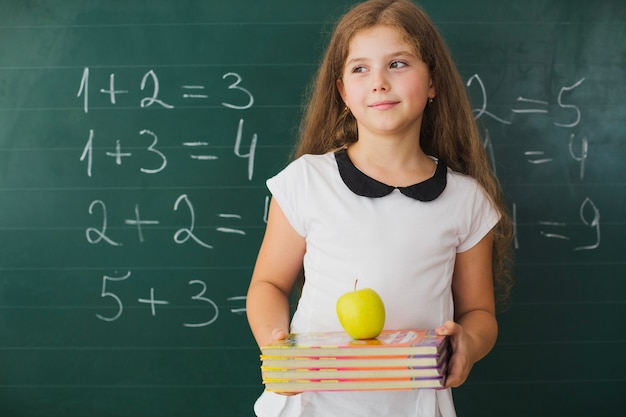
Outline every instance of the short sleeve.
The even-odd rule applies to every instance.
[[[483,239],[493,227],[497,224],[500,219],[500,214],[496,209],[488,196],[484,190],[477,182],[473,181],[474,188],[468,201],[467,208],[469,210],[467,214],[467,232],[457,247],[457,252],[464,252],[470,249]]]
[[[306,232],[303,219],[304,207],[306,207],[306,192],[307,188],[305,184],[306,177],[301,160],[296,160],[288,165],[288,166],[273,177],[269,178],[266,182],[267,187],[285,215],[287,219],[296,232],[302,236],[306,236]]]

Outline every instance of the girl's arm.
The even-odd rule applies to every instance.
[[[246,308],[248,320],[252,331],[258,345],[263,346],[269,344],[272,340],[284,338],[289,332],[290,308],[289,304],[291,291],[302,265],[305,251],[305,239],[296,232],[292,227],[278,204],[272,199],[269,210],[267,225],[263,241],[261,245],[247,295]]]
[[[446,322],[438,329],[438,333],[451,336],[453,354],[450,360],[446,387],[458,387],[465,382],[473,365],[490,351],[495,344],[498,332],[495,310],[494,292],[492,276],[492,255],[493,235],[491,231],[476,245],[468,251],[457,254],[452,283],[455,313],[455,321]]]

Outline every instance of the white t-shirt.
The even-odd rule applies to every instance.
[[[377,198],[360,196],[351,191],[342,178],[333,152],[322,155],[306,155],[293,162],[277,175],[267,181],[268,188],[295,230],[307,240],[304,264],[306,279],[301,298],[291,324],[291,332],[332,331],[342,330],[335,311],[336,300],[343,294],[352,290],[358,278],[358,288],[372,288],[382,297],[386,311],[385,329],[434,328],[453,318],[453,304],[451,282],[456,253],[471,249],[498,223],[499,216],[484,191],[474,179],[447,169],[445,190],[433,201],[421,201],[407,196],[395,189],[385,196]],[[264,392],[254,405],[258,417],[322,416],[326,417],[373,416],[401,417],[429,416],[455,417],[455,413],[450,389],[436,390],[304,393],[290,397]],[[363,181],[375,181],[360,173]]]

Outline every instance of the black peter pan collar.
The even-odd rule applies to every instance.
[[[345,148],[334,153],[341,179],[351,191],[360,196],[375,198],[383,197],[391,193],[394,189],[398,189],[404,195],[423,202],[433,201],[443,192],[446,186],[447,182],[446,176],[447,172],[447,168],[444,162],[439,159],[434,175],[430,178],[424,181],[410,186],[402,187],[396,187],[385,184],[374,179],[368,176],[357,168],[350,159]]]

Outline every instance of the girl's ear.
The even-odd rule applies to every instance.
[[[436,96],[436,90],[433,84],[432,77],[429,82],[428,97],[432,99],[434,99]]]
[[[346,101],[345,90],[343,83],[341,79],[337,79],[339,80],[336,80],[336,86],[341,97],[345,104],[347,105]]]

